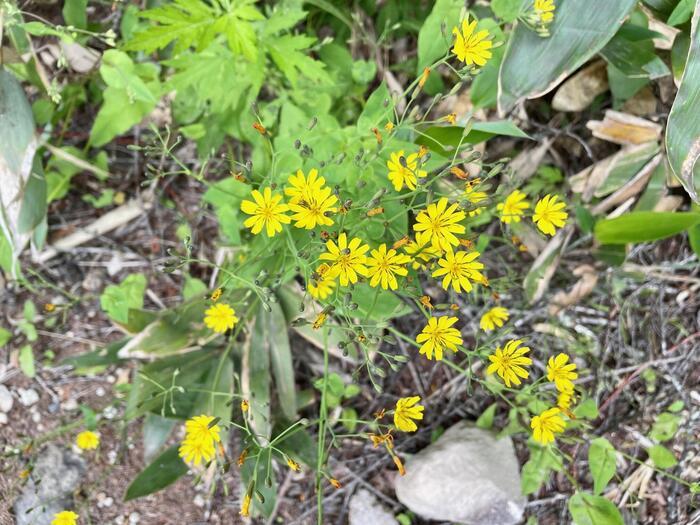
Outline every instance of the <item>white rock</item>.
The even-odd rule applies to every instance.
[[[132,512],[129,516],[129,523],[133,525],[134,524],[136,524],[140,522],[140,514],[136,512]]]
[[[14,400],[11,393],[8,388],[4,385],[0,385],[0,413],[9,413],[13,406]]]
[[[8,417],[6,413],[2,412],[0,412],[0,426],[4,425],[8,423]]]
[[[33,405],[39,401],[40,397],[36,390],[32,389],[28,389],[18,388],[19,400],[22,405],[28,407]]]
[[[386,509],[377,499],[375,496],[365,489],[359,489],[351,498],[349,504],[349,525],[399,525],[393,514]]]
[[[406,461],[406,475],[396,479],[395,487],[398,500],[410,510],[426,519],[464,523],[471,525],[514,525],[520,522],[526,501],[521,494],[519,467],[511,439],[507,437],[497,440],[491,432],[477,428],[463,421],[451,427],[437,441]]]

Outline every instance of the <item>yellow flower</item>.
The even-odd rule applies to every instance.
[[[245,399],[243,399],[240,404],[241,410],[243,413],[247,413],[250,408],[250,406],[249,402]]]
[[[95,449],[99,446],[100,440],[99,436],[97,433],[90,431],[83,431],[76,436],[76,444],[80,449],[85,450],[91,450]]]
[[[221,296],[223,292],[222,288],[218,288],[214,290],[210,297],[211,301],[216,302]]]
[[[432,273],[433,278],[443,276],[442,287],[448,291],[450,284],[458,294],[463,290],[469,292],[473,289],[471,281],[480,282],[484,282],[485,276],[478,271],[484,268],[484,265],[476,260],[480,253],[478,252],[463,252],[465,251],[453,252],[450,250],[445,253],[444,257],[438,260],[439,268]]]
[[[514,190],[511,194],[508,195],[504,203],[499,203],[497,206],[497,210],[501,212],[501,221],[507,224],[513,222],[517,223],[521,221],[521,217],[524,213],[524,210],[530,207],[530,203],[523,202],[526,197],[524,193],[518,190]]]
[[[273,195],[271,188],[265,187],[262,194],[259,190],[253,190],[251,195],[255,201],[244,200],[241,204],[241,210],[245,213],[252,216],[244,221],[244,226],[251,229],[251,232],[256,235],[260,233],[264,226],[268,237],[272,237],[277,233],[282,232],[282,224],[286,224],[290,223],[290,217],[284,214],[290,208],[285,204],[279,202],[283,199],[281,195]]]
[[[248,517],[250,513],[251,497],[252,496],[248,493],[247,493],[244,498],[241,507],[240,515],[244,517]]]
[[[568,363],[570,357],[562,352],[555,357],[549,357],[547,368],[547,378],[549,382],[554,382],[557,389],[561,392],[568,392],[573,391],[574,387],[573,381],[579,376],[575,371],[576,367],[576,363]]]
[[[350,283],[355,284],[358,279],[358,274],[362,276],[367,276],[368,272],[365,265],[367,260],[365,253],[369,250],[369,246],[363,244],[359,238],[354,238],[348,243],[346,233],[340,233],[337,244],[332,240],[328,240],[326,244],[327,252],[320,255],[320,259],[329,261],[331,267],[328,273],[329,277],[334,279],[339,276],[341,286],[346,286]]]
[[[296,175],[291,175],[288,179],[289,186],[285,188],[284,192],[290,199],[290,204],[296,204],[302,201],[308,202],[314,194],[321,190],[325,184],[325,177],[319,177],[317,169],[311,169],[307,178],[301,170],[297,171]]]
[[[295,226],[298,228],[312,229],[318,225],[329,226],[335,222],[327,215],[337,211],[337,207],[333,206],[337,203],[337,197],[331,193],[332,189],[325,187],[318,190],[314,190],[307,200],[302,200],[290,204],[289,209],[295,213],[290,219],[296,221]]]
[[[291,470],[292,470],[296,472],[300,472],[301,470],[299,463],[288,457],[287,460],[287,464]]]
[[[485,331],[489,331],[493,330],[497,327],[500,328],[509,317],[509,313],[507,309],[503,307],[493,307],[482,316],[480,320],[480,328]]]
[[[205,311],[205,315],[204,322],[207,327],[217,333],[223,333],[230,329],[232,329],[239,319],[236,317],[234,309],[225,303],[219,303],[212,306]]]
[[[371,257],[368,257],[366,262],[369,275],[371,275],[370,286],[375,287],[379,285],[385,290],[389,289],[396,290],[398,286],[396,275],[403,276],[407,276],[408,270],[404,267],[411,260],[408,255],[398,253],[393,249],[387,250],[386,244],[381,244],[377,250],[371,250]]]
[[[402,150],[391,154],[390,159],[387,163],[389,170],[388,178],[393,184],[396,191],[400,191],[405,184],[411,191],[416,189],[417,179],[426,177],[427,173],[425,170],[418,170],[418,154],[414,153],[404,157],[404,151]],[[402,157],[404,162],[401,162]]]
[[[385,124],[384,128],[387,132],[391,132],[394,128],[394,124],[390,121],[389,121]]]
[[[457,346],[462,344],[462,338],[459,330],[452,327],[459,319],[456,317],[451,317],[444,316],[440,317],[431,317],[426,325],[416,339],[417,343],[422,344],[418,354],[424,354],[428,360],[432,360],[434,354],[436,360],[442,360],[443,355],[443,351],[446,347],[456,353],[457,351]]]
[[[441,250],[436,248],[430,243],[426,242],[420,243],[412,241],[404,247],[404,251],[409,255],[412,261],[412,267],[415,271],[426,267],[426,263],[428,263],[435,258],[440,256]]]
[[[309,292],[314,299],[321,300],[325,300],[333,291],[336,285],[335,280],[329,276],[330,265],[322,263],[317,269],[314,275],[308,284],[308,288]]]
[[[417,429],[417,424],[412,420],[422,420],[423,416],[424,406],[416,404],[422,399],[418,396],[402,398],[397,401],[394,413],[394,424],[398,430],[405,432],[415,432]]]
[[[476,188],[480,183],[480,179],[473,179],[475,180],[466,183],[465,188],[465,196],[468,201],[472,204],[477,205],[482,202],[488,198],[488,193],[481,191],[477,191]],[[482,213],[484,208],[483,207],[479,207],[469,211],[469,216],[472,217],[476,216]]]
[[[535,0],[534,5],[534,9],[540,20],[544,24],[550,23],[553,20],[556,7],[553,0]]]
[[[569,409],[573,401],[574,393],[573,389],[570,391],[565,391],[558,394],[557,402],[557,406],[563,411],[565,411]]]
[[[531,349],[527,347],[520,347],[522,340],[512,340],[507,342],[503,349],[497,348],[493,355],[488,356],[491,363],[487,369],[487,374],[497,373],[503,380],[506,386],[509,387],[513,384],[518,385],[522,384],[520,378],[526,378],[530,375],[524,367],[532,365],[532,360],[525,356]]]
[[[215,419],[213,416],[199,415],[187,420],[185,425],[186,435],[179,448],[179,455],[187,463],[199,466],[203,460],[208,463],[215,455],[215,444],[220,442],[220,428],[217,424],[213,424]]]
[[[566,426],[564,419],[560,415],[560,408],[554,407],[544,411],[531,419],[531,427],[533,430],[533,438],[542,445],[546,445],[554,441],[555,437],[554,434],[563,432]]]
[[[51,523],[51,525],[77,525],[77,521],[79,517],[75,512],[69,511],[61,511],[53,516]]]
[[[456,123],[457,117],[456,113],[451,113],[446,115],[443,117],[446,121],[452,125],[455,125]]]
[[[333,478],[332,477],[329,481],[332,486],[337,489],[339,489],[343,486],[342,485],[337,479]]]
[[[556,228],[560,228],[564,226],[568,217],[568,213],[563,211],[566,206],[565,202],[557,202],[558,196],[552,196],[548,194],[536,203],[533,219],[539,229],[544,233],[553,236],[556,232]]]
[[[327,319],[327,313],[322,311],[323,312],[319,313],[313,323],[312,327],[315,331],[321,328]]]
[[[465,218],[465,213],[462,211],[457,211],[458,203],[453,204],[448,208],[448,199],[443,197],[436,203],[431,204],[417,215],[416,222],[413,227],[414,231],[418,232],[416,235],[416,241],[420,244],[424,244],[430,241],[436,250],[445,251],[450,250],[452,246],[457,246],[459,241],[455,234],[465,234],[465,226],[457,224]]]
[[[461,24],[461,31],[456,27],[452,29],[455,36],[455,42],[452,50],[459,60],[469,65],[484,66],[493,54],[489,51],[493,45],[492,41],[488,40],[489,34],[488,30],[475,31],[478,22],[476,19],[471,22],[466,17]]]

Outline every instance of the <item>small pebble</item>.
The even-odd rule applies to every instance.
[[[108,406],[103,410],[103,414],[106,419],[114,419],[117,415],[117,410],[116,408],[112,406]]]
[[[7,424],[8,420],[7,414],[3,412],[0,412],[0,426]]]
[[[18,388],[19,400],[22,405],[26,407],[32,406],[39,401],[40,397],[36,390],[32,389],[28,389]]]
[[[31,414],[31,418],[34,423],[39,423],[41,420],[41,415],[40,413],[35,411]]]
[[[129,516],[129,523],[132,524],[132,525],[140,522],[140,517],[139,513],[135,512],[132,512]]]
[[[8,388],[4,385],[0,384],[0,413],[9,413],[13,406],[14,400],[11,393]]]
[[[111,465],[116,463],[118,454],[116,450],[110,450],[107,455],[108,457],[108,461]]]
[[[76,399],[72,398],[69,399],[62,403],[62,406],[63,410],[69,411],[73,411],[78,409],[78,404]]]
[[[194,497],[193,502],[197,507],[202,507],[205,505],[205,501],[201,494],[198,494]]]
[[[99,397],[104,397],[104,396],[106,392],[104,388],[102,387],[97,387],[95,391],[95,394]]]

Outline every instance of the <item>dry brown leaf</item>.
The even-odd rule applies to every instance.
[[[607,65],[602,59],[593,63],[580,71],[563,83],[556,93],[552,101],[552,108],[558,111],[571,112],[577,112],[586,109],[594,100],[599,95],[608,90]]]
[[[680,207],[683,202],[683,198],[678,195],[664,195],[658,202],[654,207],[653,211],[658,212],[669,212],[676,211]]]
[[[548,309],[549,314],[553,316],[568,307],[578,303],[592,292],[598,281],[598,273],[591,265],[583,265],[576,268],[572,273],[580,278],[573,287],[568,291],[560,291],[556,293],[550,302]]]
[[[510,163],[510,167],[514,174],[514,181],[519,184],[526,180],[536,173],[551,145],[553,139],[545,139],[541,144],[534,148],[525,150],[519,153]]]
[[[599,203],[591,210],[593,214],[601,214],[606,212],[615,206],[628,200],[639,194],[646,185],[654,171],[664,157],[663,153],[659,153],[643,168],[638,172],[636,176],[621,188]]]
[[[603,121],[588,121],[587,126],[597,138],[622,145],[640,144],[659,140],[661,136],[662,126],[642,118],[627,114],[611,110],[607,110]]]
[[[626,101],[622,108],[623,111],[640,117],[656,113],[657,109],[657,100],[650,86],[645,86],[634,96]]]

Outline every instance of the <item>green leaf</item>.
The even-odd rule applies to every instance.
[[[669,17],[667,23],[668,25],[675,26],[681,25],[689,20],[693,14],[694,4],[694,0],[680,0]]]
[[[145,416],[143,427],[143,448],[144,460],[147,462],[151,461],[167,440],[177,422],[175,419],[165,418],[155,414],[150,413]]]
[[[26,344],[20,349],[19,356],[19,360],[20,368],[25,375],[30,378],[34,378],[36,374],[35,364],[34,359],[33,353],[31,345]]]
[[[47,186],[40,157],[36,156],[25,187],[21,206],[17,224],[18,233],[28,233],[35,229],[46,217],[47,209]]]
[[[362,112],[357,121],[357,129],[362,134],[366,134],[370,132],[372,128],[383,126],[393,116],[393,102],[391,98],[385,82],[383,82],[369,97]]]
[[[634,35],[634,29],[644,29],[629,23],[624,25],[600,52],[601,56],[625,76],[635,78],[648,78],[652,80],[669,75],[670,71],[661,58],[656,55],[653,40],[655,34],[648,35],[643,39],[637,39]]]
[[[555,19],[550,28],[551,37],[543,38],[522,23],[518,23],[514,29],[508,42],[500,72],[500,85],[498,101],[499,112],[506,115],[520,100],[542,96],[550,91],[598,52],[613,36],[621,23],[637,3],[636,0],[620,0],[613,2],[606,0],[590,0],[585,2],[569,1],[558,3]]]
[[[595,400],[590,398],[586,398],[579,403],[574,409],[573,412],[576,418],[588,419],[590,420],[598,418],[599,412]]]
[[[460,13],[465,4],[462,0],[437,0],[421,28],[418,35],[418,57],[416,74],[421,75],[425,67],[429,66],[444,55],[452,45],[452,28],[460,25]]]
[[[138,309],[143,307],[143,300],[147,282],[144,274],[133,274],[128,276],[118,285],[110,285],[105,289],[100,298],[101,307],[108,315],[114,321],[124,324],[128,322],[129,308]]]
[[[700,105],[700,0],[697,0],[691,28],[691,41],[687,59],[680,85],[669,116],[665,138],[668,159],[674,173],[694,201],[700,204],[700,198],[697,191],[700,184],[700,163],[697,162],[700,157],[700,119],[695,117],[696,110]]]
[[[62,10],[63,15],[66,25],[73,26],[79,29],[87,29],[87,17],[86,12],[87,4],[87,0],[66,0]]]
[[[475,108],[494,108],[497,106],[498,84],[499,71],[505,51],[505,46],[502,45],[492,50],[492,56],[485,65],[479,70],[478,75],[474,78],[469,92],[471,97],[472,102]],[[487,29],[493,37],[495,42],[505,42],[506,38],[503,32],[497,23],[492,19],[481,19],[477,27]]]
[[[509,136],[519,138],[531,138],[510,120],[502,120],[504,121],[476,122],[467,128],[459,126],[431,126],[425,129],[416,139],[416,143],[425,146],[434,152],[444,157],[452,157],[456,149],[483,142],[495,136]]]
[[[625,525],[620,513],[616,506],[609,500],[601,496],[595,496],[585,492],[576,492],[569,500],[569,509],[575,525]]]
[[[12,335],[12,333],[8,330],[4,328],[0,327],[0,348],[4,346],[11,339]]]
[[[264,318],[262,306],[253,321],[253,328],[243,347],[243,354],[241,368],[241,384],[242,394],[249,402],[250,408],[248,413],[249,423],[256,434],[269,439],[271,434],[271,418],[270,397],[271,381],[270,360],[271,344],[268,331],[269,321]]]
[[[148,495],[158,491],[175,482],[178,478],[187,473],[188,467],[179,456],[178,451],[178,445],[173,445],[166,450],[142,471],[131,483],[127,489],[124,500],[127,501]]]
[[[542,447],[538,445],[534,445],[530,447],[531,451],[530,458],[523,466],[521,476],[521,489],[524,495],[534,494],[547,480],[552,471],[560,471],[563,467],[562,459],[557,454],[551,447]]]
[[[496,16],[507,22],[513,22],[518,17],[524,0],[492,0],[491,4],[491,8]]]
[[[208,291],[208,287],[204,282],[197,278],[193,277],[189,275],[186,275],[182,293],[184,300],[188,300],[194,298],[203,296]]]
[[[83,415],[84,424],[87,430],[94,431],[97,427],[97,417],[95,412],[88,406],[84,404],[80,404],[80,409]]]
[[[493,425],[493,422],[497,405],[498,404],[494,403],[486,408],[476,421],[476,426],[480,428],[487,429],[491,429]]]
[[[588,458],[589,466],[594,483],[594,493],[599,494],[603,491],[616,472],[616,452],[613,446],[607,439],[601,437],[593,440],[590,445],[588,453]]]
[[[662,442],[667,441],[673,438],[678,430],[680,418],[672,413],[665,412],[662,413],[656,418],[651,431],[649,437],[657,441]]]
[[[674,467],[678,462],[672,451],[661,445],[654,445],[647,450],[648,453],[653,462],[656,467],[664,469]]]
[[[673,236],[686,230],[700,223],[700,213],[684,212],[632,212],[613,219],[605,219],[597,222],[594,229],[596,239],[603,244],[622,244],[653,241]]]
[[[278,302],[270,304],[271,312],[263,310],[258,314],[267,336],[264,344],[268,345],[271,358],[272,369],[274,376],[278,399],[283,413],[290,420],[296,419],[297,411],[296,391],[291,348],[289,342],[286,319]]]

